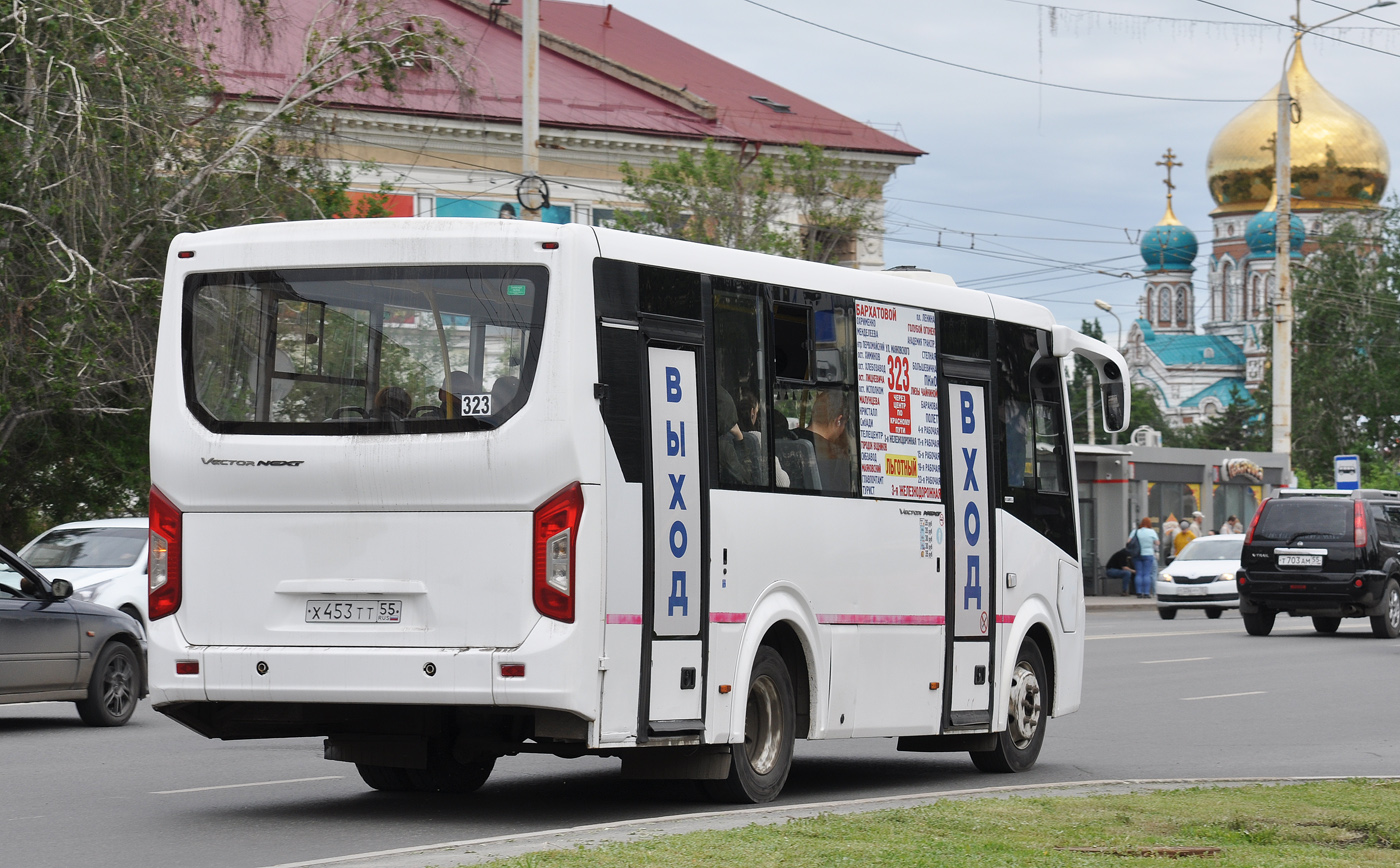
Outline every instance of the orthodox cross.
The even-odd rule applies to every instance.
[[[1164,160],[1154,163],[1158,166],[1162,166],[1166,168],[1166,177],[1164,181],[1168,191],[1167,196],[1169,204],[1172,198],[1172,192],[1175,186],[1171,179],[1171,173],[1173,168],[1183,166],[1181,162],[1175,160],[1175,156],[1169,147],[1163,156]]]

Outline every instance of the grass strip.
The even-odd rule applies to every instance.
[[[726,831],[704,831],[595,848],[548,851],[490,863],[498,868],[547,868],[631,866],[741,866],[745,868],[820,866],[1125,866],[1146,860],[1245,868],[1400,865],[1400,783],[1352,780],[1294,785],[1202,788],[1121,795],[948,800],[925,806],[865,814],[825,815]]]

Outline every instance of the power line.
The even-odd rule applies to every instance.
[[[1240,15],[1256,19],[1270,24],[1296,31],[1295,25],[1285,22],[1280,22],[1252,13],[1237,9],[1209,0],[1196,0],[1207,5]],[[1308,35],[1314,35],[1320,38],[1394,57],[1400,58],[1399,54],[1326,34],[1314,30],[1308,31]],[[746,2],[753,2],[753,0],[746,0]]]
[[[1036,0],[1006,0],[1006,2],[1056,11],[1116,18],[1188,24],[1219,25],[1239,27],[1257,27],[1262,29],[1269,25],[1220,20],[1173,17],[1138,13],[1129,13],[1071,7],[1041,3]],[[1378,18],[1368,16],[1361,16],[1390,25],[1385,28],[1336,28],[1348,30],[1395,30],[1397,26]],[[1316,0],[1320,4],[1347,11],[1342,7]]]
[[[1101,95],[1160,101],[1202,103],[1254,103],[1257,99],[1231,99],[1178,97],[1140,94],[1113,91],[1048,82],[994,71],[954,62],[908,50],[839,30],[766,5],[755,0],[742,1],[779,15],[843,37],[908,56],[984,75],[1057,89]]]

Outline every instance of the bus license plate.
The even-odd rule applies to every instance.
[[[1322,566],[1322,555],[1278,555],[1278,566]]]
[[[310,600],[306,602],[305,619],[306,623],[400,623],[402,608],[402,600]]]

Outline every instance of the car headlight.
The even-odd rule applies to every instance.
[[[86,602],[91,602],[97,594],[111,584],[112,579],[107,579],[92,584],[76,590],[72,596],[73,599]]]
[[[1223,572],[1218,576],[1217,581],[1222,581],[1234,583],[1236,575],[1234,572]]]
[[[1170,573],[1162,572],[1158,574],[1158,580],[1169,583],[1173,582],[1173,577]]]

